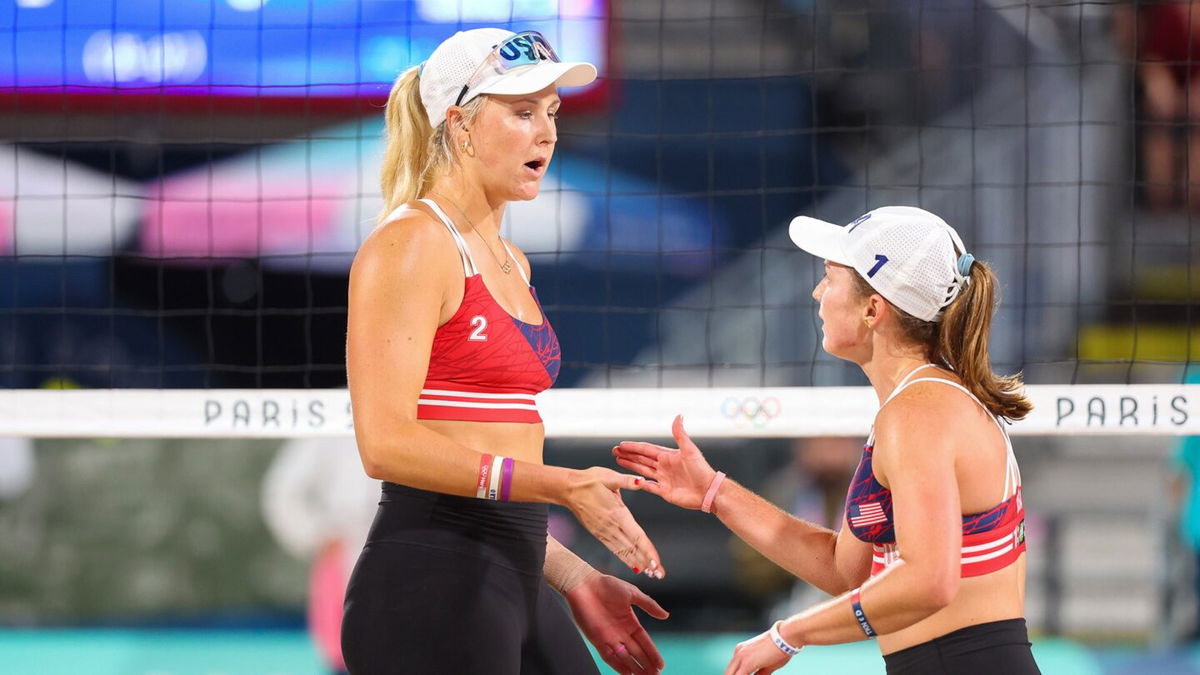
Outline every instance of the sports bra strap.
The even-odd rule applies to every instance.
[[[910,384],[909,380],[914,374],[923,369],[936,366],[934,364],[928,363],[913,369],[907,374],[901,380],[893,391],[883,402],[879,408],[885,406],[905,388]],[[867,445],[874,446],[874,426],[872,425],[867,441]]]
[[[470,253],[469,248],[459,232],[454,226],[452,221],[436,202],[428,198],[424,198],[419,200],[430,208],[439,218],[452,235],[459,250],[463,263],[465,276],[470,277],[477,275],[479,273],[477,268]]]
[[[403,204],[397,207],[384,218],[379,221],[380,225],[391,222],[393,220],[394,220],[405,210],[406,206]]]
[[[910,378],[919,371],[928,368],[935,367],[936,364],[928,363],[915,368],[909,372],[900,382],[893,391],[883,403],[881,408],[893,399],[902,391],[914,382],[923,381],[919,379],[910,381]]]
[[[1011,496],[1010,491],[1021,486],[1019,470],[1010,438],[1000,419],[984,406],[982,402],[963,385],[943,378],[933,377],[919,378],[908,380],[914,373],[925,368],[934,367],[936,364],[927,364],[917,367],[907,375],[885,401],[884,405],[909,386],[921,382],[937,382],[951,386],[965,393],[977,404],[983,408],[999,429],[1006,444],[1006,476],[1003,494],[1003,498],[1008,500]],[[874,435],[873,429],[868,443],[873,445]]]
[[[927,378],[918,378],[906,383],[906,386],[922,382],[939,382],[953,387],[963,392],[979,405],[986,410],[986,407],[979,401],[977,397],[973,394],[964,386],[956,382],[941,378],[929,377]]]
[[[513,255],[511,250],[503,238],[499,238],[509,258],[518,269],[520,275],[528,287],[530,284],[530,280],[522,266]]]

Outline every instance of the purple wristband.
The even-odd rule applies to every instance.
[[[510,492],[513,470],[515,461],[511,458],[505,458],[502,467],[501,483],[499,501],[508,501],[510,496]]]

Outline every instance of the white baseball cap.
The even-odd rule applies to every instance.
[[[593,64],[582,62],[562,62],[542,35],[534,31],[518,33],[496,28],[480,28],[456,33],[441,43],[420,67],[420,96],[431,126],[436,127],[445,120],[446,111],[453,105],[462,105],[481,94],[526,94],[539,91],[552,84],[563,86],[583,86],[595,80],[597,72]]]
[[[941,218],[920,208],[905,206],[887,206],[865,213],[845,227],[802,215],[793,219],[789,227],[790,238],[800,248],[818,257],[853,268],[884,298],[909,314],[925,321],[940,321],[944,308],[952,302],[969,279],[971,265],[974,261],[956,231]]]

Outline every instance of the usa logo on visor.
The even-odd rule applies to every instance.
[[[466,81],[456,99],[454,105],[462,105],[468,92],[476,88],[490,75],[501,75],[516,67],[538,64],[542,61],[561,62],[556,53],[544,36],[535,31],[527,31],[513,36],[495,46],[489,54]]]
[[[509,62],[520,61],[524,63],[532,64],[542,60],[557,60],[552,56],[553,51],[542,37],[529,34],[519,34],[499,46],[498,53],[504,60]]]

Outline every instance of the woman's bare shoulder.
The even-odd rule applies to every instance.
[[[907,442],[894,444],[900,447],[911,447],[914,443],[919,446],[940,441],[951,441],[960,434],[969,432],[971,425],[988,421],[987,413],[971,396],[954,386],[940,382],[921,381],[911,384],[880,410],[875,422],[876,436],[882,439],[902,440]],[[958,384],[957,379],[938,374],[939,378]]]
[[[365,238],[356,255],[354,266],[360,272],[368,268],[374,270],[385,263],[392,273],[401,272],[427,271],[444,267],[450,270],[458,257],[453,240],[442,223],[419,202],[409,202],[392,213],[387,220],[380,224]]]

